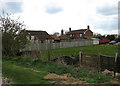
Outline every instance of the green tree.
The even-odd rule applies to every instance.
[[[111,41],[114,40],[115,40],[115,36],[113,35],[107,35],[107,37],[106,38]]]
[[[52,34],[54,35],[58,36],[56,37],[60,36],[60,33],[59,32],[56,32]]]
[[[4,16],[0,16],[0,20],[1,26],[0,24],[1,28],[0,26],[2,33],[2,47],[3,55],[11,56],[15,56],[16,52],[17,53],[22,49],[24,49],[26,44],[28,43],[27,36],[28,35],[25,29],[25,25],[19,21],[19,17],[18,19],[12,19],[11,15],[6,14],[8,15]]]
[[[105,37],[105,35],[98,34],[94,34],[94,37],[100,39],[104,39]]]

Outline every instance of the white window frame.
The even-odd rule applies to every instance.
[[[81,37],[82,37],[82,34],[78,35]]]
[[[34,40],[36,38],[33,36],[31,36],[31,40]]]

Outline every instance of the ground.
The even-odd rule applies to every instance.
[[[91,68],[82,66],[78,67],[71,66],[67,66],[60,64],[58,64],[54,62],[48,62],[48,60],[43,59],[44,55],[43,57],[38,59],[34,58],[30,59],[31,58],[15,57],[9,57],[5,56],[4,58],[3,56],[2,67],[3,65],[2,69],[3,77],[4,77],[12,81],[12,83],[19,84],[51,84],[49,83],[56,84],[82,84],[93,83],[97,83],[102,84],[100,83],[111,84],[120,84],[120,76],[115,78],[112,76],[106,75],[99,72],[93,68],[93,69]],[[113,56],[116,51],[117,53],[118,46],[114,45],[96,45],[94,46],[86,46],[70,48],[61,49],[51,50],[50,53],[50,57],[53,56],[53,58],[66,55],[66,56],[77,55],[78,55],[80,50],[82,49],[83,52],[90,53],[99,53],[99,49],[103,50],[101,52],[105,54],[105,55],[109,55]],[[47,54],[48,51],[43,51],[45,52],[41,54]]]
[[[25,84],[23,83],[30,84],[46,84],[50,83],[55,84],[79,84],[96,83],[113,83],[118,84],[120,80],[118,80],[111,76],[100,73],[93,69],[93,70],[89,68],[78,67],[70,66],[66,66],[59,64],[58,64],[54,62],[43,62],[40,60],[35,60],[27,58],[15,57],[5,57],[3,60],[3,77],[5,77],[11,80],[13,82],[11,83]]]
[[[54,80],[49,82],[51,83],[54,84],[52,83],[57,84],[84,84],[88,82],[82,81],[81,81],[72,77],[68,77],[72,74],[69,73],[60,75],[58,75],[54,73],[51,73],[43,77],[46,79],[52,79]]]

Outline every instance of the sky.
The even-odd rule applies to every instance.
[[[61,33],[62,28],[64,31],[65,32],[69,31],[69,27],[71,27],[72,30],[85,29],[87,28],[87,25],[89,25],[91,30],[95,33],[106,34],[117,34],[118,32],[118,4],[119,0],[0,0],[0,13],[1,15],[4,9],[5,14],[6,13],[8,13],[17,17],[20,17],[20,20],[23,21],[25,22],[23,23],[27,26],[27,30],[41,30],[46,31],[50,34],[57,32]]]

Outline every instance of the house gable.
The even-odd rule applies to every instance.
[[[84,32],[84,37],[93,37],[93,32],[89,29]]]
[[[40,40],[53,39],[46,31],[37,31],[27,30],[28,33],[32,36],[34,36],[40,39]]]
[[[27,30],[28,33],[30,37],[30,41],[32,36],[34,38],[31,40],[39,40],[37,41],[43,43],[52,39],[54,39],[45,31],[37,31],[31,30]]]

